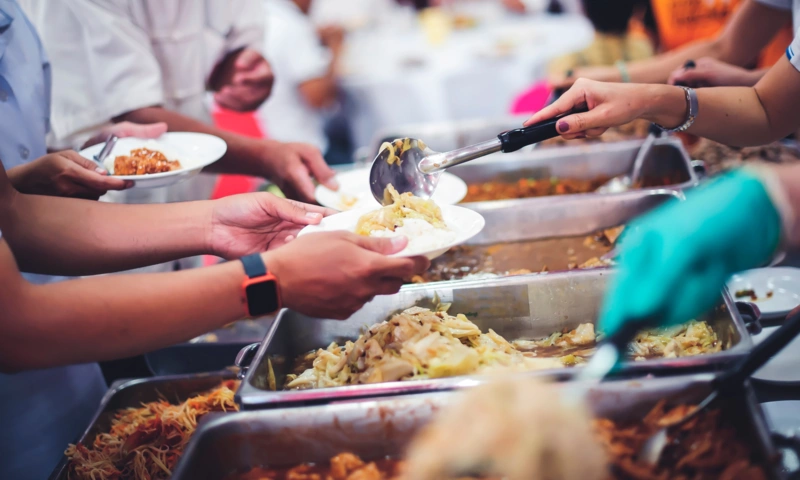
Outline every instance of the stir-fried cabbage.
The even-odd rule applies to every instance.
[[[355,232],[360,235],[369,236],[374,230],[389,230],[393,231],[397,228],[403,226],[404,219],[418,219],[426,221],[436,228],[444,229],[448,227],[443,219],[440,208],[432,201],[416,197],[410,193],[399,194],[395,188],[390,183],[385,192],[385,197],[394,203],[363,215],[358,221]]]

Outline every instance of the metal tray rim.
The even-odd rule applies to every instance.
[[[306,402],[328,402],[348,398],[360,398],[447,390],[473,387],[486,381],[488,377],[477,375],[399,382],[390,382],[366,385],[353,385],[316,389],[287,391],[281,390],[275,392],[257,389],[251,382],[281,324],[292,312],[286,308],[280,313],[261,344],[236,394],[236,399],[243,409],[271,408]],[[741,340],[729,349],[718,353],[670,359],[657,359],[638,362],[626,362],[621,373],[627,375],[641,376],[665,370],[673,374],[692,369],[705,368],[711,369],[726,364],[742,357],[752,349],[753,343],[740,314],[728,291],[724,289],[720,291],[724,303],[731,316],[732,322]],[[501,285],[527,284],[526,275],[485,280],[460,281],[459,288],[475,285],[487,287]],[[577,369],[565,368],[547,369],[518,373],[519,376],[547,376],[562,379],[574,378]],[[563,277],[577,274],[575,272],[560,272],[546,275]],[[611,268],[597,274],[612,273]]]

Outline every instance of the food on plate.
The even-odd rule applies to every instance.
[[[352,195],[341,193],[339,199],[339,206],[342,211],[351,209],[358,203],[359,197]]]
[[[489,245],[465,245],[457,246],[432,261],[431,267],[424,273],[413,277],[410,283],[426,283],[431,282],[519,275],[537,272],[558,271],[604,267],[613,264],[612,259],[606,258],[613,249],[624,227],[624,225],[596,232],[591,235],[550,239],[500,243]]]
[[[636,120],[627,124],[616,127],[609,128],[602,136],[575,140],[567,140],[559,136],[539,143],[543,146],[566,145],[572,145],[576,143],[594,143],[601,142],[606,143],[645,138],[648,134],[650,126],[650,122],[643,120]]]
[[[400,139],[397,139],[392,142],[383,142],[379,149],[378,155],[382,154],[384,151],[388,151],[386,162],[391,165],[397,164],[398,166],[402,165],[402,155],[413,148],[417,148],[422,151],[426,150],[427,146],[423,141],[407,138]]]
[[[149,148],[140,148],[131,150],[129,155],[123,155],[115,157],[113,175],[144,175],[160,173],[172,171],[180,169],[182,164],[177,160],[169,160],[165,154],[160,151]]]
[[[701,139],[690,148],[692,158],[704,161],[708,174],[716,174],[740,166],[744,163],[756,161],[783,164],[800,162],[800,150],[797,146],[780,142],[776,142],[761,146],[749,147],[736,147],[728,146],[706,139]]]
[[[357,223],[355,232],[360,235],[376,237],[384,237],[405,236],[409,239],[405,252],[426,252],[449,245],[455,241],[457,234],[447,226],[443,218],[441,210],[432,200],[428,200],[417,197],[410,193],[399,194],[390,183],[385,192],[386,198],[391,204],[363,215]]]
[[[69,460],[68,473],[70,479],[89,480],[134,479],[170,479],[176,464],[202,416],[212,411],[238,411],[238,407],[234,401],[234,394],[239,382],[229,379],[213,390],[193,397],[177,405],[171,403],[164,399],[143,404],[139,407],[119,410],[112,421],[109,431],[97,434],[91,445],[75,444],[68,447],[65,453]]]
[[[405,479],[424,480],[459,479],[473,474],[513,480],[546,479],[573,480],[602,480],[607,477],[605,466],[608,462],[603,448],[592,435],[591,416],[582,401],[565,401],[561,390],[553,384],[538,380],[505,378],[467,391],[453,404],[439,411],[430,423],[417,434],[406,453]]]
[[[245,473],[228,475],[224,480],[400,480],[403,466],[403,462],[391,459],[382,459],[366,462],[358,456],[351,453],[345,452],[333,457],[325,464],[303,464],[287,468],[256,467]]]
[[[580,324],[573,330],[565,329],[542,339],[509,341],[491,329],[484,333],[463,314],[451,315],[446,312],[448,305],[442,305],[438,311],[417,307],[410,308],[370,327],[354,341],[346,341],[344,345],[333,342],[326,348],[310,352],[298,358],[292,372],[285,377],[284,389],[295,390],[425,379],[487,373],[505,369],[523,371],[581,365],[593,354],[599,337],[591,323]],[[641,332],[629,346],[629,354],[635,361],[658,357],[673,358],[720,351],[723,347],[716,334],[706,322],[692,321],[675,327]]]

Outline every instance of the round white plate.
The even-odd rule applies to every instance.
[[[423,255],[431,259],[438,257],[454,246],[464,243],[479,233],[485,225],[485,219],[478,213],[467,208],[451,205],[440,205],[443,218],[449,229],[453,230],[457,235],[454,241],[435,250],[421,251],[410,251],[406,249],[393,256],[412,256]],[[363,215],[377,209],[375,208],[360,208],[362,209],[351,210],[326,217],[317,225],[307,226],[300,231],[298,236],[312,233],[336,231],[344,230],[354,232],[359,219]]]
[[[370,167],[352,170],[338,174],[336,178],[340,186],[337,192],[320,185],[316,187],[315,196],[320,205],[342,211],[365,208],[374,208],[380,205],[372,195],[369,185],[369,179]],[[453,205],[461,201],[467,195],[467,185],[463,180],[452,174],[444,172],[431,199],[439,205]]]
[[[161,151],[171,160],[179,160],[182,168],[174,171],[145,175],[122,175],[116,177],[134,182],[133,188],[151,188],[169,186],[185,180],[198,173],[205,167],[219,160],[227,150],[227,144],[220,138],[207,134],[187,132],[169,132],[156,139],[126,138],[120,138],[104,163],[109,173],[113,175],[114,160],[117,156],[129,154],[131,150],[144,147]],[[103,149],[103,143],[79,151],[82,156],[91,159]]]
[[[784,384],[800,384],[800,337],[796,337],[793,341],[788,344],[781,352],[776,355],[765,365],[753,374],[752,378],[766,382]],[[779,327],[766,327],[759,334],[752,337],[755,344],[760,343]]]
[[[735,298],[736,291],[749,290],[754,290],[757,298],[754,302],[765,316],[774,317],[784,315],[800,304],[800,269],[792,267],[773,267],[749,270],[733,276],[727,284],[729,290],[735,300],[752,301],[750,297]],[[771,297],[766,296],[772,291]]]

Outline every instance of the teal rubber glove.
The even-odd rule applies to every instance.
[[[607,291],[598,326],[600,331],[612,336],[629,322],[655,320],[663,326],[681,323],[697,317],[715,306],[725,282],[733,273],[761,266],[770,261],[779,244],[782,228],[780,215],[761,180],[749,172],[741,170],[726,175],[689,193],[686,200],[670,202],[629,225],[622,239],[618,272]]]

